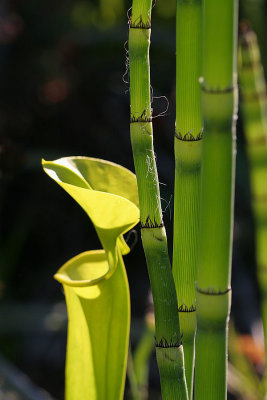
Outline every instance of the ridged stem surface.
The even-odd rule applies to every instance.
[[[162,392],[162,398],[165,400],[188,399],[184,370],[183,351],[179,326],[176,293],[168,253],[166,233],[163,226],[158,179],[153,144],[150,93],[150,77],[149,56],[151,13],[152,0],[133,0],[132,15],[129,23],[130,27],[129,40],[130,84],[131,114],[130,120],[131,124],[130,128],[135,168],[137,178],[140,208],[140,214],[143,245],[150,279],[154,303],[155,319],[156,353],[160,376]]]
[[[257,276],[261,294],[261,303],[265,342],[265,358],[267,359],[266,355],[267,343],[267,188],[266,184],[267,180],[267,105],[266,86],[263,69],[260,58],[260,54],[256,36],[245,24],[241,26],[242,33],[240,38],[239,57],[239,72],[241,99],[241,108],[247,147],[247,153],[250,166],[250,180],[253,212],[255,220]]]
[[[200,171],[201,163],[201,141],[203,130],[201,107],[201,90],[199,80],[201,75],[202,17],[202,0],[185,1],[177,0],[176,53],[176,122],[175,145],[175,186],[174,211],[173,273],[177,294],[180,325],[183,335],[183,342],[185,362],[185,368],[189,397],[192,398],[193,376],[194,365],[196,318],[196,301],[195,286],[197,266],[199,208]]]
[[[204,0],[203,15],[203,65],[202,98],[204,121],[204,131],[202,147],[202,168],[199,257],[198,262],[197,295],[197,325],[196,348],[195,387],[195,400],[225,400],[227,393],[226,379],[227,361],[227,335],[230,306],[230,289],[232,242],[235,147],[235,126],[237,102],[236,79],[236,48],[237,14],[237,0]]]

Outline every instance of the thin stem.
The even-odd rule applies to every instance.
[[[131,349],[131,346],[129,346],[128,354],[127,369],[127,375],[129,380],[129,384],[131,393],[131,399],[134,400],[141,400],[143,399],[138,385],[136,376],[136,372],[134,368],[133,357]]]
[[[142,238],[152,290],[154,304],[155,320],[156,352],[160,375],[163,399],[187,399],[187,389],[185,381],[183,362],[183,353],[177,308],[176,293],[168,253],[166,233],[163,224],[158,179],[153,144],[151,113],[149,51],[150,40],[151,12],[152,0],[133,0],[132,15],[130,22],[129,45],[130,79],[131,110],[130,129],[134,160],[138,186]]]
[[[148,312],[146,316],[146,324],[145,329],[136,347],[133,358],[133,362],[136,379],[137,384],[140,392],[142,400],[148,400],[149,373],[149,367],[150,359],[152,355],[154,348],[154,338],[155,328],[154,317],[154,313]]]

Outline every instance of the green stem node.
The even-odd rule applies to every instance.
[[[177,303],[176,296],[170,296],[169,293],[175,293],[175,289],[167,249],[167,240],[165,230],[165,228],[142,228],[142,238],[149,274],[153,296],[155,317],[156,342],[158,343],[162,340],[166,341],[169,344],[181,344],[181,339],[180,332],[177,331],[177,324],[179,324],[177,309]]]
[[[140,218],[142,226],[162,226],[162,213],[159,192],[159,187],[155,157],[153,149],[152,123],[138,122],[140,123],[131,123],[131,138],[134,157],[136,175],[139,177],[138,181],[138,185],[140,208]]]

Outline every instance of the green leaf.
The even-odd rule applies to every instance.
[[[107,278],[113,271],[117,262],[117,255],[115,252],[116,243],[121,248],[122,254],[126,254],[130,251],[123,239],[122,235],[132,228],[138,222],[139,218],[138,200],[137,187],[135,175],[126,169],[118,165],[102,160],[92,158],[80,157],[69,157],[49,162],[43,161],[43,167],[46,173],[73,197],[89,216],[95,227],[103,247],[106,251],[109,262],[109,270],[107,273]]]
[[[50,162],[42,161],[45,172],[73,197],[85,211],[91,219],[96,229],[104,249],[84,252],[65,263],[56,274],[55,278],[62,283],[65,291],[69,319],[66,370],[66,400],[72,400],[118,400],[123,398],[129,337],[130,315],[130,306],[128,282],[122,256],[127,253],[129,249],[122,236],[139,221],[137,186],[134,174],[122,167],[106,161],[82,157],[70,157]]]

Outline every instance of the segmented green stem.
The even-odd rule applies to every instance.
[[[251,31],[247,25],[243,24],[241,27],[242,35],[241,33],[239,52],[239,72],[241,99],[241,106],[242,116],[244,123],[244,129],[247,145],[247,151],[250,167],[250,179],[253,211],[255,219],[256,241],[256,251],[257,271],[258,281],[261,293],[261,300],[262,316],[265,340],[265,354],[267,347],[267,246],[267,188],[266,184],[267,180],[267,103],[266,86],[263,69],[260,58],[260,53],[256,35]]]
[[[186,1],[182,0],[177,0],[176,55],[176,122],[175,145],[175,186],[174,211],[173,273],[177,294],[180,325],[183,335],[183,342],[185,362],[185,369],[189,398],[192,398],[195,336],[196,326],[195,286],[197,267],[199,202],[201,151],[201,141],[203,128],[201,108],[201,90],[199,80],[201,73],[202,15],[202,4],[201,0]]]
[[[133,0],[132,15],[130,22],[129,45],[130,79],[131,113],[131,137],[135,167],[138,185],[142,238],[151,285],[154,303],[155,319],[156,352],[160,375],[163,399],[187,399],[187,390],[185,380],[183,361],[183,354],[177,309],[176,293],[168,254],[166,233],[163,224],[158,179],[153,144],[151,113],[149,53],[151,14],[152,0]]]
[[[197,325],[196,348],[195,387],[195,400],[217,400],[226,399],[227,333],[230,305],[231,252],[232,244],[235,145],[235,125],[237,102],[236,77],[236,54],[237,0],[204,0],[203,15],[203,69],[202,98],[204,121],[204,133],[202,146],[202,177],[201,194],[199,263],[197,283]]]

